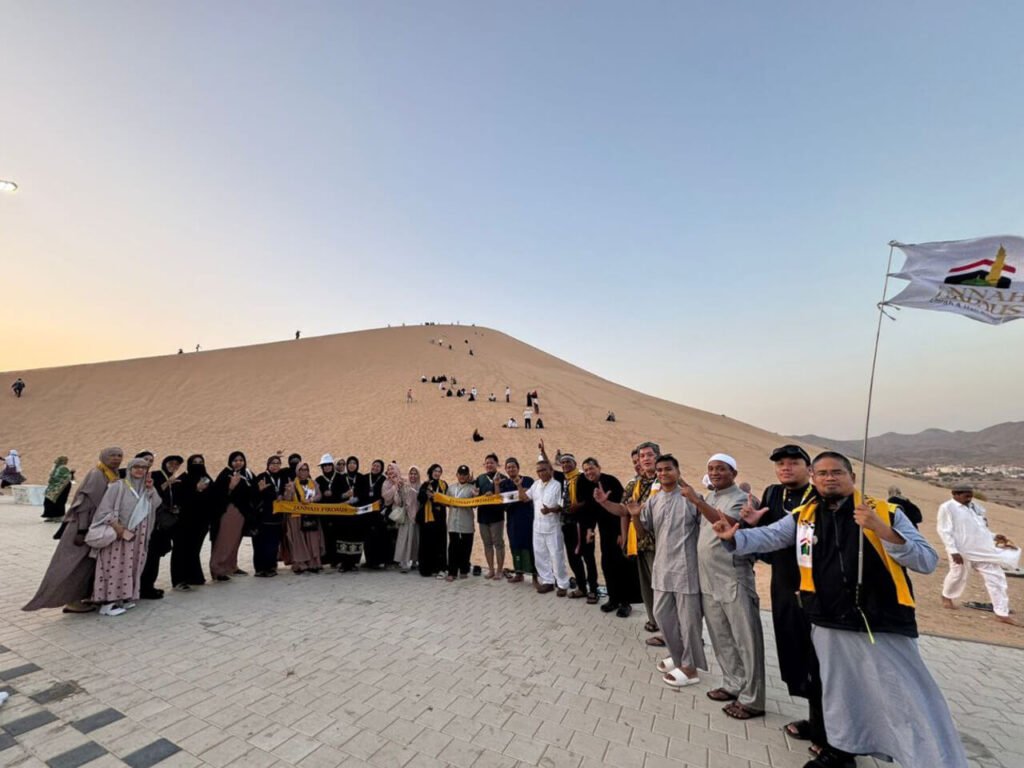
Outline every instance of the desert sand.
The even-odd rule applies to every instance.
[[[358,454],[365,472],[373,459],[396,460],[404,467],[441,462],[450,481],[458,464],[465,463],[479,473],[485,453],[518,457],[529,475],[542,436],[552,457],[556,448],[598,458],[604,470],[625,480],[633,475],[628,453],[637,442],[652,439],[679,458],[686,480],[699,484],[708,455],[723,450],[738,459],[741,480],[749,481],[757,493],[774,478],[769,452],[788,439],[751,425],[637,392],[603,379],[500,332],[483,327],[438,325],[381,329],[221,350],[0,374],[5,387],[19,375],[29,384],[23,399],[15,399],[8,390],[0,399],[1,450],[19,449],[29,483],[45,483],[54,457],[64,453],[82,477],[105,445],[121,445],[129,455],[147,448],[157,455],[203,453],[212,474],[223,467],[230,450],[244,450],[254,471],[262,471],[266,457],[278,450],[299,452],[313,465],[325,451],[339,457]],[[939,589],[948,567],[934,528],[935,508],[949,497],[942,489],[869,467],[868,493],[881,496],[894,481],[926,512],[923,532],[943,556],[935,574],[913,577],[922,632],[1024,647],[1024,629],[998,624],[988,612],[942,609]],[[512,415],[521,423],[527,389],[538,391],[545,431],[509,430],[500,427]],[[1024,541],[1020,511],[993,504],[988,506],[991,527],[1018,542]],[[435,384],[421,383],[420,376],[453,375],[461,388],[478,387],[479,402],[443,397]],[[1010,579],[1011,605],[1020,611],[1024,598],[1023,580]],[[989,600],[975,576],[963,599]],[[758,576],[767,605],[767,572]],[[512,388],[512,404],[503,402],[506,383]],[[474,428],[486,438],[482,443],[471,442]],[[617,414],[615,424],[604,421],[609,409]],[[407,389],[413,389],[415,403],[406,404]],[[827,433],[830,425],[824,420],[816,432]],[[491,391],[499,402],[486,402]]]

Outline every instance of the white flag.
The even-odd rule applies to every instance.
[[[903,268],[890,276],[911,281],[899,294],[884,303],[893,305],[953,312],[985,323],[998,324],[1024,317],[1024,239],[1014,236],[1004,236],[911,245],[895,244],[907,256]]]

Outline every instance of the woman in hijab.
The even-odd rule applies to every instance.
[[[50,522],[58,522],[65,516],[67,500],[72,486],[73,472],[67,467],[68,457],[59,455],[56,460],[50,474],[45,492],[44,505],[42,518]]]
[[[444,472],[440,464],[432,464],[427,471],[427,480],[420,486],[417,497],[418,502],[415,520],[418,530],[418,555],[420,575],[425,577],[434,576],[444,578],[447,571],[447,540],[446,507],[433,501],[431,497],[434,493],[447,493],[448,484],[440,478]]]
[[[267,459],[266,471],[260,474],[256,479],[260,502],[256,533],[253,539],[253,558],[256,577],[272,577],[277,575],[279,549],[281,545],[282,531],[281,515],[274,515],[273,503],[284,498],[289,482],[283,469],[280,455],[276,454]]]
[[[147,600],[162,599],[164,591],[155,587],[159,572],[161,558],[172,551],[173,537],[177,528],[180,515],[179,492],[182,478],[176,475],[185,460],[179,455],[166,456],[161,464],[161,468],[151,473],[153,485],[160,497],[161,505],[153,526],[149,541],[149,547],[141,581],[140,597]]]
[[[212,542],[210,568],[213,579],[220,582],[229,581],[233,575],[247,575],[238,565],[238,552],[243,535],[251,526],[254,505],[260,503],[254,476],[248,468],[245,455],[240,451],[234,451],[229,455],[228,464],[219,474],[215,482],[217,504],[211,524],[211,538]]]
[[[363,555],[365,536],[364,516],[339,516],[334,522],[334,529],[336,536],[337,562],[339,571],[350,571],[358,568]],[[345,462],[345,469],[342,479],[342,502],[357,507],[367,503],[366,499],[369,495],[365,475],[359,473],[359,459],[350,455]]]
[[[160,497],[149,474],[149,464],[145,459],[135,458],[129,464],[127,477],[108,486],[84,541],[92,548],[91,555],[96,561],[92,598],[93,603],[101,604],[100,615],[109,616],[121,615],[139,599],[141,580],[156,509],[161,505]]]
[[[170,565],[172,583],[176,591],[190,591],[193,587],[203,585],[206,581],[202,566],[200,553],[210,524],[211,514],[216,498],[212,479],[207,473],[203,455],[193,454],[187,458],[186,470],[181,483],[175,486],[175,498],[179,508],[178,521],[174,531]]]
[[[387,519],[381,509],[364,515],[366,529],[365,550],[365,556],[367,567],[377,569],[385,569],[393,560],[393,552],[387,526]],[[382,501],[382,491],[385,478],[384,472],[385,466],[383,460],[377,459],[372,462],[370,471],[367,476],[367,487],[368,495],[363,504],[372,504],[378,501]]]
[[[402,573],[408,573],[416,554],[417,542],[416,514],[418,510],[418,494],[421,483],[418,467],[410,467],[408,480],[404,479],[397,462],[391,462],[385,470],[386,477],[382,486],[382,497],[384,505],[388,508],[387,517],[397,528],[397,536],[394,555]]]
[[[6,457],[2,472],[0,472],[0,488],[23,484],[25,479],[21,472],[22,466],[19,452],[14,449],[10,449],[8,456]]]
[[[123,449],[112,447],[100,451],[98,464],[86,474],[66,515],[60,530],[55,535],[59,542],[37,593],[23,609],[27,611],[63,606],[66,613],[86,613],[96,609],[85,603],[92,591],[95,563],[84,541],[108,485],[118,480],[118,469],[124,457]]]
[[[284,541],[281,548],[281,559],[290,566],[295,574],[321,572],[324,542],[318,517],[314,515],[289,515],[284,524]],[[296,480],[289,486],[286,499],[309,503],[319,503],[321,496],[317,484],[311,477],[308,463],[302,462],[296,469]]]

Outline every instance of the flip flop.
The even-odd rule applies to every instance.
[[[667,673],[672,670],[678,668],[671,657],[668,657],[658,662],[656,666],[658,670],[663,673]]]
[[[733,702],[722,708],[723,712],[728,716],[734,719],[741,720],[747,720],[757,717],[761,717],[765,715],[765,711],[752,708],[737,702]]]
[[[665,647],[665,642],[663,638],[659,636],[655,636],[648,638],[645,642],[648,646],[659,647]]]
[[[699,683],[699,674],[692,677],[687,676],[677,667],[664,674],[662,679],[665,684],[674,688],[681,688]]]
[[[647,621],[644,625],[644,630],[648,632],[657,632],[659,628],[655,622],[651,621]]]
[[[723,688],[717,688],[708,691],[706,694],[709,699],[720,702],[735,701],[737,696],[729,692]]]
[[[781,729],[790,737],[797,740],[809,740],[812,738],[811,733],[811,725],[809,721],[805,720],[801,720],[788,723]]]

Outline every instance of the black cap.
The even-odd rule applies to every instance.
[[[457,469],[457,474],[470,474],[470,468],[466,465],[460,465]]]
[[[774,462],[786,458],[797,458],[802,459],[810,466],[811,460],[807,452],[801,446],[793,444],[788,444],[775,449],[770,456],[770,460]]]

